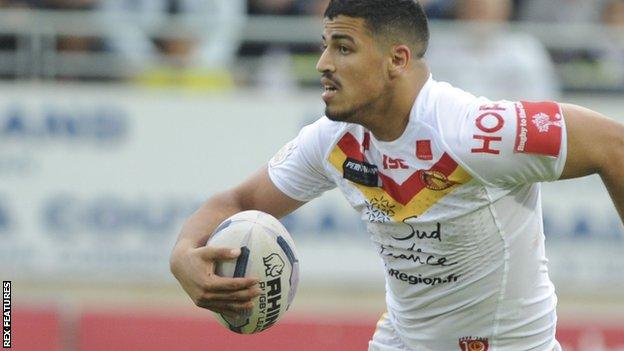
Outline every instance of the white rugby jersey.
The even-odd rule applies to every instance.
[[[275,155],[269,163],[269,175],[276,186],[288,196],[301,201],[309,201],[323,192],[337,186],[367,224],[367,229],[385,265],[387,310],[395,331],[406,346],[416,351],[550,351],[555,344],[556,298],[553,285],[549,279],[545,254],[539,182],[556,180],[561,174],[566,156],[566,139],[565,126],[559,105],[551,102],[494,102],[477,97],[430,78],[417,97],[406,129],[398,139],[390,142],[379,141],[361,125],[330,121],[325,117],[302,129],[299,135]]]

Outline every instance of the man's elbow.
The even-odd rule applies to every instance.
[[[624,176],[624,124],[620,123],[614,123],[614,127],[610,129],[608,135],[604,136],[604,141],[606,141],[604,149],[605,150],[605,154],[601,163],[600,172],[601,176],[610,176],[619,177],[620,181],[622,181]]]

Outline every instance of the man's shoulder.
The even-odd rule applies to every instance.
[[[323,116],[311,123],[304,126],[301,130],[298,137],[298,143],[307,147],[311,147],[315,149],[327,150],[332,147],[344,133],[358,125],[344,122],[333,121],[325,116]]]
[[[457,127],[477,105],[490,101],[482,97],[478,97],[466,91],[456,87],[446,82],[432,80],[422,97],[418,97],[416,112],[418,116],[418,120],[434,129],[440,131],[448,129],[455,130]]]
[[[429,103],[441,106],[461,106],[474,104],[476,102],[486,98],[476,96],[460,88],[454,86],[450,83],[441,81],[433,81],[433,82],[429,96]]]
[[[315,125],[317,128],[321,128],[327,130],[337,130],[345,128],[348,124],[346,122],[334,121],[330,119],[326,116],[324,115],[319,118],[309,125]]]
[[[330,141],[339,138],[346,131],[359,128],[363,128],[356,124],[344,122],[330,120],[327,116],[323,116],[318,119],[304,127],[303,130],[309,133],[315,134],[317,137],[321,138],[325,141]]]
[[[330,119],[326,116],[324,115],[316,120],[313,124],[318,124],[319,128],[324,128],[325,130],[334,131],[339,131],[350,127],[354,124],[340,121],[335,121]]]

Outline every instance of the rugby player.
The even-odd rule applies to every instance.
[[[213,196],[185,223],[171,257],[171,270],[197,306],[235,316],[251,306],[251,299],[260,293],[253,278],[226,279],[212,273],[215,261],[234,259],[239,253],[203,245],[219,222],[238,212],[255,208],[280,218],[330,189],[337,186],[364,221],[385,266],[387,311],[369,343],[369,350],[482,351],[544,351],[561,350],[555,336],[557,316],[555,291],[547,271],[540,197],[540,182],[599,174],[607,188],[621,218],[624,214],[624,126],[592,110],[563,102],[491,101],[434,80],[424,59],[429,37],[428,22],[420,5],[412,0],[332,0],[325,13],[323,32],[323,50],[318,64],[326,107],[325,116],[305,128],[264,166],[238,186]]]

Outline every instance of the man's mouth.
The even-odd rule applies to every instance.
[[[323,92],[321,96],[325,103],[329,103],[331,99],[335,97],[337,93],[338,89],[337,88],[333,86],[329,86],[325,85],[324,87],[323,85]]]
[[[337,93],[339,89],[338,84],[326,77],[321,78],[321,85],[323,89],[322,97],[325,102],[327,102],[334,97]]]

